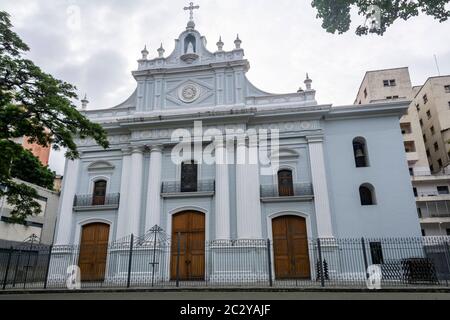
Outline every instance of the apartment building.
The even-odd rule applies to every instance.
[[[428,159],[430,166],[430,170],[434,173],[450,173],[450,76],[429,77],[424,85],[418,88],[411,105],[414,106],[418,112]]]
[[[444,235],[450,235],[450,196],[449,192],[450,184],[449,160],[450,120],[450,76],[436,77],[429,78],[423,86],[412,86],[408,67],[370,71],[366,72],[354,103],[359,104],[374,104],[392,100],[411,100],[407,113],[400,120],[400,129],[403,136],[405,152],[411,177],[412,187],[416,201],[417,213],[420,219],[422,234],[427,236]]]

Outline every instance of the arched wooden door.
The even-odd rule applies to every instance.
[[[109,232],[110,228],[108,224],[100,223],[93,223],[83,226],[80,247],[79,260],[78,264],[80,268],[82,281],[103,281],[105,273],[106,266]]]
[[[174,280],[178,277],[179,280],[204,280],[205,266],[205,217],[203,213],[194,211],[185,211],[173,215],[172,220],[172,235],[171,258],[171,279]]]
[[[304,218],[290,215],[282,216],[272,220],[273,245],[274,253],[274,258],[275,274],[278,279],[306,278],[310,278],[310,265],[308,247],[308,239],[307,235],[306,222]]]

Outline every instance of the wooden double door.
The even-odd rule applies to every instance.
[[[82,231],[78,264],[81,274],[81,281],[103,281],[104,279],[106,266],[110,225],[102,223],[93,223],[83,226]]]
[[[203,213],[194,211],[186,211],[173,215],[172,220],[171,271],[171,280],[177,279],[177,272],[179,280],[204,280],[205,268],[205,217]]]
[[[307,235],[306,222],[304,218],[290,215],[282,216],[272,220],[273,245],[274,255],[274,265],[276,278],[281,279],[310,278],[310,264],[308,246],[308,239]]]

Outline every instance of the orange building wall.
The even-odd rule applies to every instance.
[[[50,152],[50,147],[43,147],[35,143],[30,144],[27,139],[26,136],[23,140],[22,146],[26,149],[30,150],[33,154],[35,156],[39,159],[44,166],[47,166],[48,164]]]

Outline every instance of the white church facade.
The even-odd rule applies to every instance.
[[[181,241],[186,250],[183,263],[202,265],[185,272],[201,278],[208,267],[202,243],[220,241],[270,240],[273,244],[274,277],[312,277],[314,272],[306,241],[317,238],[330,239],[372,237],[419,237],[420,229],[398,121],[408,108],[408,100],[366,105],[335,106],[317,103],[311,79],[307,76],[304,89],[289,94],[271,94],[256,88],[246,77],[249,65],[238,37],[234,42],[234,50],[224,51],[221,39],[213,53],[206,48],[206,40],[196,29],[192,19],[176,41],[174,51],[166,57],[163,48],[158,49],[158,57],[150,59],[145,48],[133,74],[138,88],[125,102],[108,109],[82,111],[89,119],[102,125],[108,133],[110,147],[104,150],[89,139],[77,141],[81,156],[78,160],[66,161],[55,245],[102,245],[124,239],[132,235],[142,238],[156,224],[173,240]],[[82,271],[104,279],[106,264],[111,268],[111,260],[105,250],[104,257],[86,252],[75,258]],[[180,144],[173,138],[186,139],[187,134],[193,137],[192,142]],[[221,162],[205,159],[206,152]],[[228,260],[223,254],[219,259]],[[293,268],[292,263],[302,267]]]

